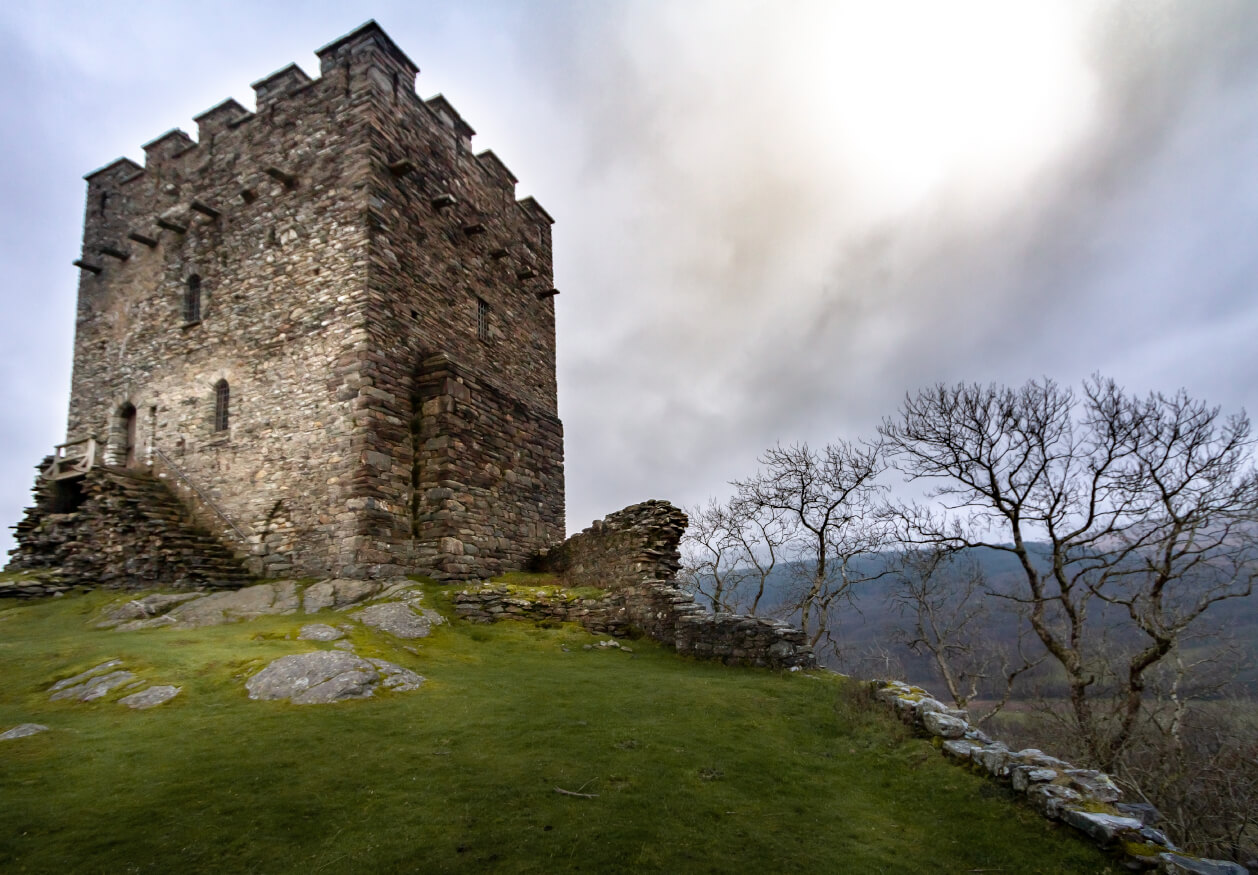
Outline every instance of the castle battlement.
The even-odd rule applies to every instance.
[[[195,213],[216,220],[252,203],[276,182],[289,191],[298,185],[312,150],[276,148],[284,129],[305,126],[311,113],[325,114],[339,103],[351,105],[365,94],[432,133],[446,132],[449,139],[440,144],[476,175],[476,187],[513,197],[518,179],[497,155],[488,149],[472,157],[471,142],[475,132],[443,94],[422,100],[414,89],[418,68],[373,20],[317,51],[322,76],[313,80],[294,62],[253,83],[257,108],[253,113],[231,97],[195,117],[198,139],[175,127],[143,145],[145,163],[142,168],[124,157],[84,177],[89,182],[88,201],[106,207],[87,214],[83,251],[76,265],[94,275],[108,268],[103,253],[126,251],[126,241],[157,241],[163,232],[184,233],[201,221]],[[549,247],[549,230],[541,241],[536,230],[519,235],[517,227],[493,228],[485,220],[503,209],[497,193],[486,206],[469,189],[467,173],[416,175],[422,161],[396,147],[389,154],[374,156],[397,179],[408,178],[429,194],[430,204],[455,222],[468,238],[495,231],[484,240],[497,261],[514,255],[515,275],[535,282],[534,294],[546,298],[555,295],[549,272],[539,271],[535,250]],[[555,220],[531,197],[517,201],[518,213],[531,223],[549,225]]]
[[[443,94],[422,100],[414,90],[418,68],[373,20],[318,50],[320,76],[313,79],[294,63],[254,82],[255,111],[230,97],[195,117],[197,139],[177,127],[144,144],[144,165],[123,157],[86,175],[87,187],[68,442],[95,436],[106,446],[106,464],[141,464],[159,452],[232,521],[222,534],[269,571],[368,575],[421,569],[442,576],[477,576],[520,565],[527,553],[563,536],[562,428],[557,417],[551,217],[532,196],[516,200],[516,176],[493,151],[471,152],[474,131]]]

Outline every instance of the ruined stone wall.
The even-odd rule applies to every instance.
[[[442,97],[424,101],[414,93],[415,64],[372,22],[319,50],[321,78],[313,80],[293,64],[255,84],[257,112],[229,100],[198,117],[199,140],[175,130],[146,145],[144,168],[123,159],[89,175],[68,441],[94,434],[109,443],[104,462],[124,463],[124,411],[134,408],[138,463],[155,447],[243,533],[260,568],[269,574],[380,576],[424,568],[478,576],[495,572],[563,534],[562,438],[556,414],[554,321],[549,218],[534,200],[514,201],[514,178],[492,153],[470,154],[471,130]],[[475,382],[476,462],[442,462],[414,453],[422,361],[442,352]],[[228,428],[216,421],[216,385],[224,380],[231,391]],[[450,506],[441,489],[472,489],[462,510]],[[189,315],[185,299],[193,282],[199,286],[199,312]],[[485,493],[510,469],[513,478],[492,502]],[[419,476],[424,472],[457,475],[454,488]],[[453,428],[469,422],[456,408]]]
[[[618,511],[537,557],[535,569],[556,573],[570,586],[593,586],[608,590],[606,609],[588,614],[597,625],[612,629],[634,628],[677,649],[678,653],[735,664],[782,668],[803,668],[816,666],[814,653],[803,631],[779,620],[731,614],[710,614],[673,583],[680,564],[679,544],[688,522],[686,514],[665,501],[650,501]]]

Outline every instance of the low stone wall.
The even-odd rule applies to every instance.
[[[490,623],[502,619],[518,618],[542,622],[550,621],[578,623],[594,634],[626,637],[630,630],[614,616],[616,607],[603,594],[597,597],[584,597],[557,587],[528,587],[510,586],[500,583],[487,583],[469,587],[453,594],[455,609],[461,618],[474,622]]]
[[[22,576],[7,580],[0,580],[0,598],[33,599],[62,595],[75,588],[72,584],[62,581],[51,574],[47,577],[37,576]]]
[[[535,558],[533,569],[556,574],[566,587],[594,586],[608,592],[596,605],[581,605],[574,616],[571,606],[558,618],[578,622],[599,634],[624,634],[633,628],[674,647],[679,653],[734,664],[786,669],[815,667],[816,660],[803,632],[787,623],[766,618],[726,614],[712,615],[673,584],[680,565],[679,542],[689,521],[683,511],[664,501],[648,501],[614,513]],[[540,608],[500,601],[501,613],[510,614],[509,606],[527,614]],[[492,616],[492,611],[482,610],[479,614]],[[463,604],[473,604],[470,596]]]
[[[1146,803],[1126,804],[1121,801],[1121,792],[1110,776],[1097,770],[1081,769],[1035,749],[1015,751],[969,724],[966,712],[949,707],[929,695],[925,690],[901,682],[873,681],[874,697],[890,707],[916,730],[936,740],[944,755],[1012,788],[1045,817],[1073,827],[1103,847],[1112,847],[1123,856],[1124,866],[1135,871],[1153,871],[1174,875],[1248,875],[1248,869],[1233,862],[1203,859],[1182,852],[1153,824],[1158,816],[1155,809]]]

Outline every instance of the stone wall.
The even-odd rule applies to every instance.
[[[938,742],[942,754],[1010,787],[1043,816],[1069,826],[1104,847],[1110,847],[1122,856],[1124,868],[1136,871],[1152,870],[1169,875],[1247,875],[1248,869],[1235,863],[1198,858],[1180,851],[1155,825],[1158,812],[1148,803],[1124,804],[1120,789],[1111,777],[1097,770],[1081,769],[1036,749],[1014,751],[969,724],[966,712],[946,706],[922,689],[901,682],[876,681],[871,684],[876,700],[883,702],[913,728]]]
[[[551,544],[563,536],[563,442],[560,420],[537,407],[529,407],[493,384],[440,354],[424,362],[418,384],[417,413],[411,425],[416,471],[414,534],[417,543],[416,564],[437,579],[485,577],[521,568],[542,545]]]
[[[557,574],[569,587],[594,586],[608,591],[601,606],[580,606],[590,612],[589,619],[575,618],[595,631],[622,632],[631,628],[676,648],[679,653],[732,664],[782,668],[815,667],[815,656],[802,631],[780,620],[729,614],[710,614],[689,595],[675,586],[675,576],[680,566],[679,542],[688,522],[686,514],[665,501],[650,501],[620,510],[536,557],[533,568]]]
[[[81,273],[67,441],[94,435],[110,438],[106,461],[124,462],[122,412],[134,408],[139,459],[158,446],[246,532],[261,533],[268,519],[282,513],[296,523],[282,538],[269,537],[267,547],[276,569],[313,574],[332,570],[338,544],[354,535],[355,519],[343,513],[351,494],[357,429],[351,399],[359,393],[351,360],[362,343],[363,300],[348,291],[365,286],[368,236],[362,219],[369,168],[363,130],[371,105],[368,89],[327,81],[310,82],[294,68],[258,83],[256,113],[228,100],[198,118],[199,142],[175,130],[146,145],[143,169],[124,158],[89,176],[81,263],[96,268]],[[222,379],[230,386],[228,428],[215,428],[215,384]],[[184,312],[193,277],[199,287],[198,313]]]
[[[107,464],[147,463],[158,449],[225,517],[268,574],[385,576],[423,569],[442,575],[489,576],[563,534],[562,432],[556,414],[554,311],[549,215],[531,198],[515,201],[515,178],[492,152],[471,153],[472,131],[443,96],[423,101],[413,90],[417,67],[373,21],[318,51],[321,76],[314,80],[293,64],[255,83],[256,111],[228,99],[197,117],[198,139],[174,129],[146,145],[143,168],[124,157],[89,175],[67,442],[95,435],[107,441]],[[422,363],[441,353],[474,391],[480,468],[456,471],[413,446],[420,405],[433,398]],[[442,481],[422,478],[443,473],[471,490],[462,510],[452,509]],[[509,456],[515,478],[494,502],[484,496]],[[220,380],[230,389],[227,422],[215,414]]]

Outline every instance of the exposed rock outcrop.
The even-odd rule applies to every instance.
[[[145,710],[168,702],[180,693],[181,688],[173,685],[156,685],[119,699],[119,704],[124,705],[134,710]]]
[[[0,741],[17,739],[34,735],[43,732],[48,731],[50,727],[41,724],[29,723],[22,723],[0,734]]]
[[[369,660],[338,649],[286,656],[277,659],[245,683],[250,698],[260,700],[286,699],[295,704],[325,704],[342,700],[372,697],[377,688],[401,691],[416,690],[425,680],[414,672],[383,660]]]

